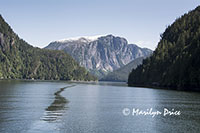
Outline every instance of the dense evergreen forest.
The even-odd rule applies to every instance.
[[[50,50],[44,49],[35,48],[30,45],[23,40],[18,37],[13,31],[9,25],[5,22],[1,15],[0,16],[0,78],[3,79],[30,79],[53,80],[96,80],[96,78],[90,75],[85,69],[85,68],[79,66],[79,65],[72,57],[65,53],[61,51]]]
[[[154,86],[172,88],[182,90],[200,90],[200,6],[194,10],[184,15],[179,18],[171,25],[166,28],[165,32],[161,35],[161,39],[157,47],[152,56],[144,60],[142,65],[133,70],[132,71],[129,76],[128,83],[129,86]]]

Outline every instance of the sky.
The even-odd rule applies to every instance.
[[[38,47],[42,48],[48,45],[50,42],[71,37],[82,36],[87,36],[106,35],[110,34],[126,38],[129,43],[136,44],[141,47],[146,47],[154,50],[156,47],[160,39],[160,34],[163,33],[166,27],[174,22],[177,18],[200,5],[200,0],[0,0],[0,13],[6,21],[20,37],[32,45]]]

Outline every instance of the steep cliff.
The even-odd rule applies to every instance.
[[[83,37],[65,39],[63,40],[53,42],[49,44],[46,48],[47,49],[62,50],[69,54],[78,62],[92,73],[97,76],[100,77],[104,76],[108,73],[121,67],[127,64],[135,59],[139,57],[147,56],[153,52],[149,49],[145,48],[141,48],[134,44],[128,44],[127,40],[125,38],[113,36],[114,35],[109,35],[105,36]]]

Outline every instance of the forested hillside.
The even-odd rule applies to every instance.
[[[142,65],[141,65],[130,73],[128,81],[129,86],[155,86],[171,88],[183,90],[200,90],[200,6],[194,10],[184,15],[179,18],[171,25],[166,28],[165,32],[161,35],[161,39],[156,49],[151,57],[144,60]]]
[[[0,16],[0,78],[3,79],[41,79],[48,80],[52,79],[59,80],[93,80],[97,79],[95,78],[88,73],[84,68],[79,66],[79,65],[72,57],[65,53],[60,51],[48,50],[44,50],[37,48],[35,48],[30,45],[23,40],[18,37],[13,31],[9,25],[5,22],[1,15]]]

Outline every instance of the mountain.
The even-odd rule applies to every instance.
[[[172,25],[167,27],[165,31],[161,36],[161,39],[156,49],[151,57],[144,60],[142,65],[138,66],[137,69],[132,71],[129,76],[128,83],[129,86],[154,86],[170,88],[181,90],[196,90],[200,91],[200,6],[194,10],[189,12],[176,20]]]
[[[93,80],[97,79],[95,78],[88,73],[84,68],[79,66],[79,65],[72,57],[65,53],[61,51],[57,51],[44,49],[35,48],[30,45],[26,42],[18,37],[18,35],[14,33],[10,26],[5,22],[1,15],[0,16],[0,78],[3,79],[44,79],[49,80],[53,79],[60,80]]]
[[[57,41],[52,42],[46,47],[44,48],[49,49],[58,50],[62,50],[69,54],[78,62],[92,73],[100,78],[101,77],[106,75],[107,73],[117,69],[127,64],[136,58],[146,56],[152,53],[153,52],[149,49],[145,48],[141,48],[134,44],[128,44],[127,40],[125,38],[117,37],[112,35],[109,35],[105,36],[83,37],[81,37],[65,39]]]
[[[128,76],[132,69],[135,69],[138,65],[142,64],[142,62],[145,57],[141,57],[137,58],[126,65],[118,69],[114,70],[114,71],[107,74],[107,75],[100,79],[102,81],[114,81],[127,82],[128,80]]]

